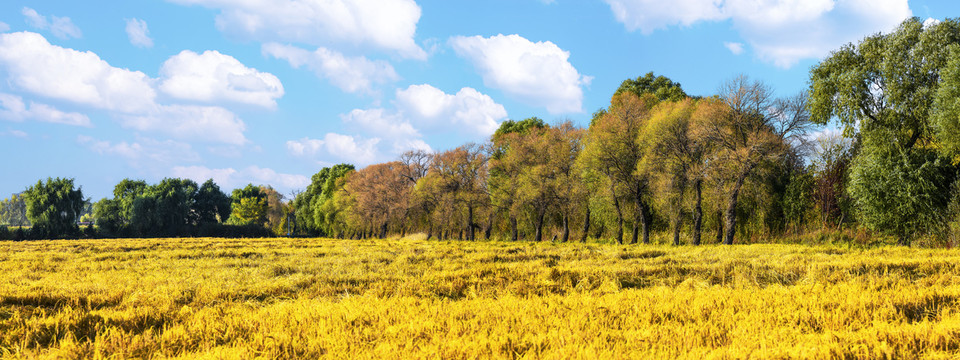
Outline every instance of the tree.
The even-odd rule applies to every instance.
[[[702,128],[709,118],[725,105],[714,99],[694,100],[690,98],[675,102],[664,102],[657,106],[648,125],[640,135],[639,140],[650,154],[638,166],[638,172],[652,172],[662,190],[664,202],[673,228],[673,244],[679,245],[680,230],[682,219],[684,195],[689,185],[693,186],[693,218],[692,245],[701,245],[702,213],[702,190],[707,171],[710,143],[703,138]]]
[[[867,228],[897,234],[902,244],[907,244],[915,232],[930,231],[943,225],[936,215],[946,210],[939,196],[948,192],[954,175],[945,177],[946,165],[951,162],[943,157],[956,156],[960,141],[956,140],[959,121],[957,115],[957,86],[960,82],[956,67],[960,62],[960,22],[950,19],[934,25],[925,26],[919,18],[905,20],[894,32],[866,37],[857,44],[848,44],[835,51],[811,70],[810,88],[812,121],[825,125],[834,117],[838,118],[846,136],[856,138],[862,149],[851,165],[850,195],[857,206],[859,218]],[[912,217],[900,226],[889,227],[891,218],[905,219],[906,215]],[[899,183],[891,182],[898,176],[902,177]],[[926,224],[918,224],[913,220],[924,220]]]
[[[520,150],[516,149],[516,144],[531,133],[538,134],[547,127],[546,123],[534,116],[520,121],[508,120],[503,122],[495,132],[492,137],[490,166],[488,184],[488,188],[490,195],[491,204],[499,210],[506,213],[509,218],[512,241],[517,241],[519,236],[518,231],[518,215],[519,209],[515,206],[518,189],[518,183],[520,171],[526,165],[519,162],[523,158],[516,155]]]
[[[268,207],[266,194],[258,187],[248,183],[247,187],[233,190],[232,195],[231,215],[227,222],[236,225],[254,225],[263,226],[266,221],[266,216]]]
[[[76,234],[79,230],[76,223],[84,206],[84,200],[81,188],[74,189],[74,179],[48,178],[46,182],[39,181],[24,192],[24,198],[26,206],[26,214],[36,232],[42,236],[49,237],[62,237]]]
[[[639,134],[657,101],[653,95],[646,93],[642,96],[638,96],[632,92],[625,91],[612,97],[610,108],[606,111],[599,113],[599,117],[592,122],[583,153],[583,162],[585,167],[602,174],[617,215],[616,240],[618,244],[623,244],[624,201],[632,201],[635,207],[633,244],[638,240],[638,225],[642,225],[644,243],[649,242],[649,234],[651,219],[650,209],[646,199],[648,190],[647,178],[637,172],[637,166],[644,155],[638,141]],[[601,178],[587,177],[596,181]]]
[[[774,99],[772,90],[761,81],[751,81],[745,76],[741,75],[721,85],[719,98],[726,107],[713,107],[707,115],[701,134],[702,138],[717,146],[710,161],[717,164],[718,174],[726,179],[720,180],[726,184],[724,219],[724,244],[733,244],[736,226],[736,212],[741,191],[746,181],[761,165],[787,154],[791,143],[802,141],[811,126],[806,94],[799,94],[789,98]]]
[[[625,92],[629,92],[639,96],[646,94],[651,94],[660,101],[679,101],[688,97],[686,93],[682,90],[681,85],[664,76],[655,76],[652,71],[643,76],[632,79],[624,80],[614,94],[619,95]]]
[[[216,183],[212,179],[208,179],[200,187],[197,191],[194,204],[194,209],[197,215],[198,224],[216,224],[224,222],[229,218],[231,207],[231,198],[224,193]]]
[[[311,177],[311,184],[294,198],[292,203],[296,233],[301,234],[332,236],[332,232],[325,220],[330,216],[321,209],[333,210],[332,206],[325,206],[332,198],[338,187],[338,180],[342,178],[348,173],[354,171],[354,166],[349,164],[340,164],[324,168]]]
[[[30,223],[26,215],[26,205],[23,194],[13,194],[9,199],[5,199],[0,202],[0,223],[18,227],[29,226]]]
[[[483,146],[475,144],[468,144],[438,154],[434,157],[430,172],[434,175],[433,181],[436,189],[441,192],[441,196],[452,202],[455,207],[461,207],[465,212],[464,222],[459,228],[465,231],[467,240],[474,240],[477,226],[474,220],[475,211],[489,203],[489,195],[487,191],[488,157]]]
[[[371,165],[358,171],[345,183],[344,188],[347,193],[353,197],[355,204],[352,211],[366,227],[379,229],[379,238],[385,238],[391,221],[396,225],[398,229],[404,226],[402,222],[410,197],[412,187],[408,179],[402,175],[406,167],[399,161]]]

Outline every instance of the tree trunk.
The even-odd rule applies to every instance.
[[[487,224],[484,230],[484,239],[486,240],[490,240],[493,223],[495,218],[495,214],[496,212],[492,209],[491,209]]]
[[[427,231],[427,235],[426,240],[430,240],[431,236],[432,238],[432,233],[433,229],[432,227],[428,227]]]
[[[542,238],[542,231],[544,220],[545,214],[545,210],[540,210],[538,216],[536,226],[535,238],[535,242],[541,242]]]
[[[517,220],[515,216],[511,215],[510,220],[511,225],[512,229],[511,241],[515,241],[514,242],[518,241],[518,224]]]
[[[582,243],[586,243],[590,226],[590,219],[591,213],[588,205],[586,208],[586,212],[584,224],[581,238],[580,242]]]
[[[747,176],[741,175],[737,180],[728,199],[727,207],[725,213],[725,225],[724,223],[725,231],[724,244],[728,245],[732,245],[734,242],[736,219],[736,210],[739,192]]]
[[[462,227],[459,231],[458,238],[459,241],[463,241],[464,239],[464,230]]]
[[[695,202],[693,214],[693,234],[692,244],[698,247],[701,243],[702,210],[701,204],[702,200],[702,179],[697,179],[694,184],[695,196]]]
[[[636,194],[635,199],[637,208],[640,212],[640,221],[643,233],[643,244],[650,244],[650,237],[651,219],[649,206],[642,200],[642,185],[638,182],[636,185]],[[636,243],[637,239],[636,230],[635,231],[633,242]]]
[[[638,243],[640,228],[640,223],[639,219],[635,218],[634,221],[633,227],[632,238],[630,244],[636,244]]]
[[[564,214],[563,217],[563,231],[561,239],[561,243],[566,243],[569,239],[570,230],[569,229],[569,222],[568,215]]]
[[[614,204],[617,214],[617,226],[616,233],[617,231],[616,240],[617,244],[623,245],[623,216],[622,212],[617,195],[614,189],[614,185],[611,179],[611,185],[610,187],[612,198],[613,196]]]
[[[471,241],[475,240],[474,233],[475,235],[474,228],[474,209],[471,204],[468,208],[467,236],[467,240]]]
[[[387,223],[385,222],[381,225],[379,238],[381,239],[385,239],[386,238],[387,230]]]

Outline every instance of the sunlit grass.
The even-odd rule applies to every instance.
[[[216,358],[352,356],[470,358],[483,357],[612,358],[713,357],[851,357],[855,358],[952,357],[960,355],[960,251],[885,247],[862,250],[795,245],[706,246],[691,247],[424,241],[420,240],[360,241],[317,239],[205,239],[0,241],[0,354],[10,357],[203,357]]]

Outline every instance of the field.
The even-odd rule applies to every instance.
[[[867,249],[789,245],[712,246],[690,247],[423,241],[419,240],[347,241],[320,239],[256,239],[234,240],[206,238],[0,242],[0,356],[16,358],[161,357],[206,358],[296,357],[451,358],[704,358],[950,358],[960,356],[960,251],[884,247]]]

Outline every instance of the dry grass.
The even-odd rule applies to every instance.
[[[23,242],[0,242],[0,357],[91,357],[278,358],[330,356],[336,358],[360,357],[501,358],[747,358],[952,358],[960,355],[960,251],[900,248],[850,249],[788,245],[712,246],[692,247],[414,241],[343,241],[320,239],[133,239]]]

